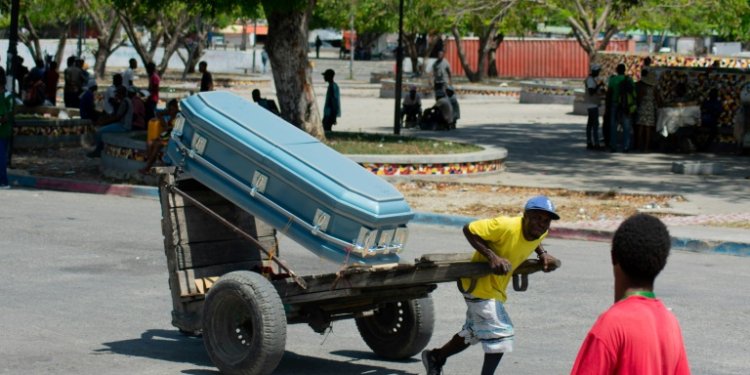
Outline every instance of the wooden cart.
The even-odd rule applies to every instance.
[[[279,259],[279,250],[275,230],[193,179],[178,180],[172,168],[158,168],[164,242],[173,305],[172,324],[185,334],[202,334],[210,358],[222,372],[232,374],[267,374],[275,369],[285,350],[286,324],[305,323],[321,334],[335,320],[354,318],[359,331],[366,344],[378,355],[387,359],[404,359],[419,353],[430,341],[434,323],[434,308],[429,294],[442,282],[454,282],[461,277],[475,277],[489,273],[487,264],[470,262],[467,254],[445,254],[425,255],[411,264],[397,264],[346,268],[337,273],[303,276],[297,275]],[[513,283],[516,290],[525,290],[528,274],[541,270],[535,260],[529,260],[516,270]]]

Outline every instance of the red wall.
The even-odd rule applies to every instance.
[[[583,78],[587,76],[589,68],[588,56],[575,39],[527,39],[505,39],[497,50],[496,63],[498,74],[502,77],[531,78]],[[452,74],[463,76],[464,72],[458,57],[455,40],[451,38],[445,41],[445,56],[451,66]],[[477,38],[462,39],[465,54],[470,66],[475,70],[478,62],[477,47],[479,43]],[[608,44],[607,51],[625,51],[634,52],[636,43],[632,40],[613,40]]]

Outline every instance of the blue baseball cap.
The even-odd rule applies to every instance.
[[[541,195],[539,196],[535,196],[528,200],[524,208],[524,211],[533,210],[539,210],[547,212],[551,215],[553,220],[558,220],[560,219],[559,215],[555,211],[555,207],[551,200],[545,196]]]

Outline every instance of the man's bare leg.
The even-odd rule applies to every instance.
[[[447,358],[464,350],[470,346],[469,344],[465,343],[465,339],[457,334],[456,333],[451,340],[442,347],[431,351],[435,358],[438,363],[445,363]]]
[[[485,353],[485,355],[481,375],[493,375],[497,368],[504,353]]]

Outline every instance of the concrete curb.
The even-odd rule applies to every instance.
[[[726,241],[715,241],[696,239],[681,237],[672,237],[672,248],[678,250],[701,253],[712,253],[739,256],[750,256],[750,243],[745,243]],[[550,231],[549,237],[561,239],[606,242],[610,242],[615,231],[594,229],[562,227],[553,227]],[[420,212],[416,212],[414,219],[410,222],[417,224],[450,226],[455,227],[460,227],[476,219],[471,217]]]
[[[126,197],[158,198],[158,190],[156,187],[135,185],[119,184],[112,184],[78,181],[61,178],[41,177],[13,174],[9,172],[8,177],[10,185],[39,189],[65,191],[83,193],[116,195]]]
[[[158,187],[149,186],[85,182],[61,178],[39,177],[9,173],[8,177],[10,185],[39,189],[65,191],[82,193],[115,195],[125,197],[133,197],[154,199],[158,198]],[[672,237],[672,248],[679,250],[702,253],[712,253],[739,256],[750,256],[750,243],[704,240],[681,237]],[[610,242],[614,231],[592,229],[561,227],[553,227],[550,232],[550,238],[590,241]],[[461,227],[476,219],[472,217],[421,212],[416,212],[412,223],[417,224]]]

